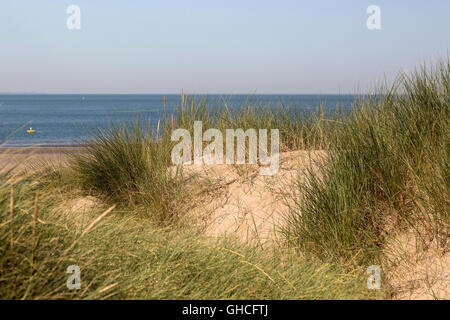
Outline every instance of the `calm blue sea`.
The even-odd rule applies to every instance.
[[[5,147],[38,146],[60,146],[77,144],[83,139],[89,137],[90,133],[95,132],[97,128],[103,128],[112,122],[132,120],[138,115],[156,124],[164,108],[164,96],[166,97],[166,105],[169,112],[180,104],[180,95],[47,95],[0,95],[0,146]],[[292,109],[305,110],[315,110],[321,104],[326,109],[333,111],[340,105],[343,110],[349,109],[355,97],[351,95],[234,95],[227,96],[220,95],[208,95],[207,99],[209,107],[213,108],[223,105],[225,101],[230,106],[239,106],[246,101],[259,104],[269,104],[273,106],[284,104]],[[35,133],[26,133],[30,127],[34,129]],[[196,96],[196,98],[206,98],[203,96]]]

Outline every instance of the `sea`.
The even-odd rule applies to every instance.
[[[0,148],[29,147],[63,147],[79,145],[93,134],[108,127],[113,123],[132,121],[137,117],[147,119],[150,124],[155,126],[163,113],[170,113],[180,105],[181,95],[177,94],[164,95],[160,94],[57,94],[0,94]],[[190,97],[196,101],[206,101],[208,108],[218,108],[226,105],[231,109],[244,105],[269,105],[275,108],[282,105],[290,109],[308,112],[316,110],[321,106],[323,110],[330,112],[337,110],[350,110],[356,97],[352,95],[278,95],[274,94],[268,95],[255,94],[251,95],[238,95],[198,95]]]

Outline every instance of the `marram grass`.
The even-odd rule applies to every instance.
[[[434,68],[422,68],[412,75],[403,74],[390,90],[381,89],[359,103],[358,107],[352,112],[341,126],[337,126],[328,140],[330,144],[327,155],[317,170],[308,172],[305,180],[298,180],[295,205],[291,207],[287,222],[284,227],[284,234],[291,244],[319,257],[341,261],[353,260],[363,264],[375,264],[390,230],[412,227],[423,232],[417,235],[447,245],[450,210],[450,169],[450,114],[449,61],[440,63]]]
[[[307,260],[277,249],[265,252],[258,248],[245,246],[222,240],[212,241],[185,230],[174,230],[158,227],[148,219],[134,216],[127,211],[111,208],[97,208],[86,213],[82,223],[73,213],[61,211],[61,206],[74,192],[60,189],[56,193],[54,185],[45,183],[42,178],[40,186],[30,184],[36,177],[16,182],[14,197],[15,216],[11,222],[8,211],[10,189],[8,184],[0,188],[0,298],[5,299],[129,299],[137,298],[156,299],[365,299],[374,298],[374,293],[365,288],[365,278],[359,270],[351,271],[342,266]],[[70,265],[80,266],[81,286],[80,290],[69,290],[66,285],[69,275],[65,272]],[[35,228],[33,218],[35,195],[38,190],[40,194],[37,215],[37,224]],[[9,241],[12,229],[13,242]]]

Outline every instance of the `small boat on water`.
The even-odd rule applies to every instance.
[[[34,128],[33,130],[31,126],[28,131],[27,129],[27,133],[34,133],[35,132]]]

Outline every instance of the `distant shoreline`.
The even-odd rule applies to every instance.
[[[59,153],[63,151],[79,151],[83,149],[85,145],[76,144],[78,145],[44,145],[38,146],[40,145],[26,146],[8,146],[0,147],[0,154],[9,152],[10,151],[16,153],[27,153],[31,152],[36,153]]]

